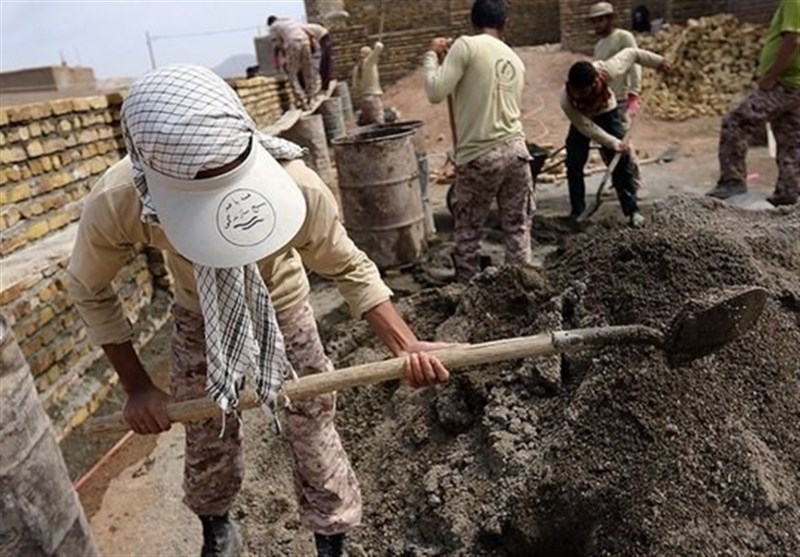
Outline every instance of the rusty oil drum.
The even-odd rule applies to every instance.
[[[335,158],[339,176],[339,187],[345,227],[353,241],[382,269],[402,268],[414,264],[427,248],[417,155],[413,140],[415,129],[383,126],[358,130],[333,142]]]

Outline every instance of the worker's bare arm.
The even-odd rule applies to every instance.
[[[447,370],[435,355],[429,352],[450,346],[452,344],[420,341],[390,301],[386,301],[379,304],[365,313],[364,317],[375,333],[396,356],[406,356],[406,379],[409,384],[416,387],[447,381],[449,375]]]
[[[168,430],[170,426],[170,420],[166,411],[166,405],[170,400],[169,396],[154,385],[150,377],[144,368],[132,342],[128,341],[120,344],[106,344],[102,346],[103,350],[120,378],[120,382],[128,397],[126,401],[123,413],[127,421],[135,432],[142,434],[153,434]]]

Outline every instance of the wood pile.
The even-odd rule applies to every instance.
[[[672,72],[665,76],[657,91],[651,93],[647,90],[655,85],[657,78],[654,72],[646,69],[643,73],[644,95],[651,95],[645,110],[650,114],[667,120],[683,120],[695,117],[721,115],[728,111],[737,96],[755,86],[759,57],[766,31],[763,26],[746,23],[728,13],[688,21],[687,26],[667,25],[656,35],[638,35],[637,40],[640,47],[662,54],[671,51],[673,46],[683,40],[683,46],[671,59],[677,62]]]

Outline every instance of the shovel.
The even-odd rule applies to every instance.
[[[568,330],[443,349],[434,353],[450,371],[458,371],[466,367],[556,354],[613,345],[649,345],[658,347],[665,351],[671,365],[680,365],[709,354],[740,336],[752,327],[762,312],[767,299],[767,290],[755,287],[746,287],[726,292],[710,302],[687,304],[664,332],[641,324]],[[285,400],[303,399],[343,389],[400,379],[404,376],[405,357],[360,365],[286,381],[282,393]],[[169,404],[166,411],[173,422],[192,422],[220,415],[220,409],[210,398],[203,398]],[[88,421],[87,427],[90,432],[124,432],[130,429],[122,414],[116,413]],[[238,409],[245,410],[261,405],[255,392],[245,390],[240,398]]]

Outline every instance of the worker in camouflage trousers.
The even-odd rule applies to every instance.
[[[719,144],[720,177],[716,186],[708,195],[722,199],[747,192],[746,156],[749,139],[758,128],[770,123],[777,148],[778,177],[774,192],[767,200],[776,206],[797,204],[800,191],[800,3],[796,0],[782,0],[772,20],[761,54],[758,89],[750,93],[730,112],[723,118]]]
[[[474,26],[481,33],[475,36],[463,36],[452,43],[446,38],[435,38],[424,58],[424,85],[428,99],[435,104],[452,95],[455,115],[455,136],[456,180],[453,193],[452,207],[455,224],[455,246],[453,257],[457,280],[467,281],[480,270],[480,242],[484,234],[484,226],[493,200],[497,199],[506,247],[506,264],[528,265],[531,254],[530,228],[534,203],[530,158],[522,128],[520,107],[525,69],[521,60],[500,37],[508,17],[508,9],[505,0],[476,0],[472,6],[471,19]]]
[[[326,394],[291,402],[285,412],[278,406],[284,377],[330,372],[333,366],[325,355],[308,298],[310,289],[304,266],[334,281],[356,317],[364,319],[395,355],[407,357],[405,379],[414,387],[447,380],[447,371],[430,351],[446,345],[421,342],[398,314],[375,265],[352,243],[339,219],[337,203],[321,179],[302,162],[303,150],[290,142],[261,134],[234,92],[222,79],[203,67],[179,65],[153,70],[130,87],[121,111],[121,124],[128,156],[107,171],[86,199],[66,277],[67,287],[92,342],[101,346],[118,374],[127,398],[123,414],[134,432],[153,435],[171,428],[166,402],[209,396],[221,407],[219,416],[187,425],[184,479],[185,503],[199,517],[203,528],[202,557],[236,557],[244,544],[229,512],[243,481],[242,432],[236,409],[245,378],[265,405],[284,423],[291,451],[301,524],[313,532],[319,557],[344,556],[344,536],[361,520],[361,498],[358,484],[334,425],[335,395]],[[133,332],[111,283],[139,245],[163,249],[174,284],[173,364],[170,395],[154,386],[132,343]],[[269,475],[263,481],[284,481]]]

